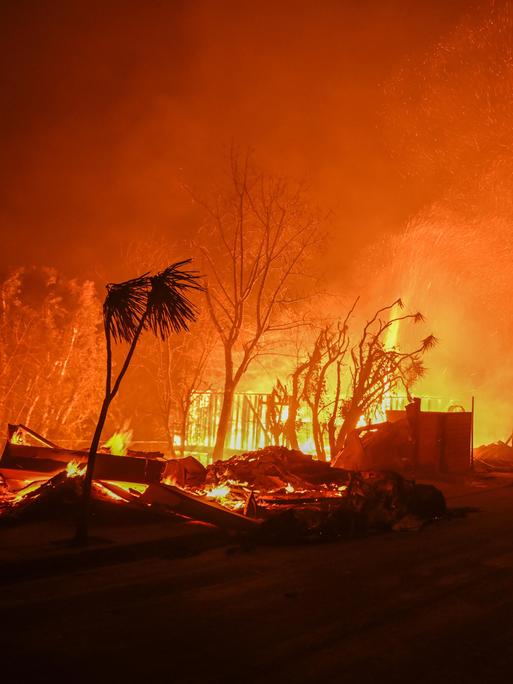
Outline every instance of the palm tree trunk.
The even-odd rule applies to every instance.
[[[101,434],[106,420],[110,403],[109,397],[105,397],[102,406],[93,438],[90,447],[88,458],[86,473],[84,478],[75,539],[76,543],[86,543],[88,538],[88,524],[90,504],[90,497],[94,468],[95,460],[101,437]]]
[[[83,544],[87,542],[91,490],[95,461],[103,428],[105,424],[110,404],[118,392],[120,384],[128,368],[146,320],[146,313],[142,316],[138,327],[135,333],[125,360],[112,389],[111,388],[112,358],[111,342],[107,327],[106,328],[107,367],[106,372],[106,392],[89,451],[86,471],[84,479],[75,539],[77,543]]]

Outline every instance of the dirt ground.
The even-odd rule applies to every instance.
[[[25,579],[21,576],[2,585],[0,604],[2,619],[0,640],[2,681],[77,682],[263,682],[424,683],[449,684],[510,681],[513,661],[513,485],[510,477],[487,482],[485,487],[446,487],[450,505],[478,507],[480,512],[429,526],[419,532],[396,532],[363,539],[319,545],[253,548],[221,547],[186,557],[169,557],[161,550],[148,557]]]

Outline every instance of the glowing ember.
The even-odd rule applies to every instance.
[[[231,480],[225,483],[211,486],[198,491],[196,493],[232,510],[238,510],[243,508],[250,491],[247,487],[247,483],[243,483]]]
[[[36,491],[43,485],[45,481],[35,481],[14,493],[10,502],[13,504],[17,504],[21,502],[26,497],[30,494]]]
[[[231,491],[229,486],[225,485],[221,486],[215,487],[206,493],[207,498],[217,499],[227,497]]]
[[[147,490],[148,486],[147,484],[117,481],[105,481],[108,483],[115,485],[116,488],[124,491],[130,494],[137,495],[141,495]]]
[[[117,502],[126,503],[127,499],[124,498],[116,493],[112,491],[101,483],[97,482],[93,482],[93,486],[97,493],[98,493],[104,498]]]

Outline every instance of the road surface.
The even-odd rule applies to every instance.
[[[352,541],[310,546],[270,547],[249,549],[219,548],[186,558],[153,557],[35,579],[19,580],[1,586],[1,681],[79,681],[104,682],[309,682],[446,684],[506,682],[513,676],[513,486],[499,486],[451,500],[453,506],[479,506],[479,511],[414,532],[391,533]]]

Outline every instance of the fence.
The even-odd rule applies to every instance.
[[[269,419],[269,406],[270,394],[249,392],[234,394],[231,420],[229,425],[226,449],[233,451],[248,451],[261,448],[277,442],[272,433]],[[208,391],[194,393],[189,416],[186,449],[190,451],[210,451],[214,445],[223,397],[223,392]],[[298,416],[298,441],[302,450],[314,453],[311,419],[307,411],[303,409]],[[427,411],[447,411],[451,405],[458,404],[458,400],[426,396],[422,400],[422,410]],[[383,420],[387,410],[403,410],[408,401],[407,396],[393,396],[385,399],[382,406]],[[274,408],[281,412],[282,421],[286,418],[288,408],[285,404]],[[281,442],[286,443],[282,436]]]

